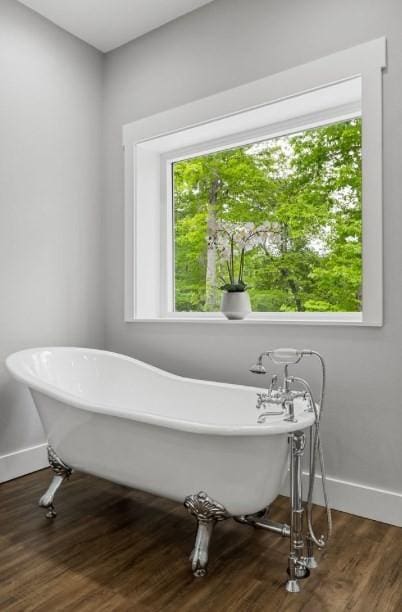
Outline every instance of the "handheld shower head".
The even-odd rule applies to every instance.
[[[290,365],[298,363],[304,354],[305,353],[293,348],[279,348],[272,351],[270,351],[270,355],[271,359],[275,364]]]
[[[251,367],[249,371],[254,374],[266,374],[267,372],[264,366],[263,366],[261,362],[257,362]]]

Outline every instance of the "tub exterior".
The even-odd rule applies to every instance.
[[[223,436],[192,433],[157,426],[108,415],[86,412],[50,398],[36,391],[31,391],[50,444],[63,461],[73,468],[121,484],[181,502],[190,494],[206,491],[209,496],[225,506],[226,510],[234,516],[256,512],[270,504],[278,494],[287,469],[287,434],[266,437],[258,436]]]

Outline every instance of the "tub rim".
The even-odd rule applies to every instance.
[[[263,424],[214,424],[140,411],[119,409],[117,405],[113,406],[109,403],[93,402],[79,397],[45,381],[40,377],[22,371],[23,357],[46,351],[66,351],[84,353],[90,353],[94,355],[106,355],[120,360],[127,361],[166,377],[182,382],[232,389],[239,389],[257,392],[261,392],[262,388],[258,387],[198,379],[177,375],[130,356],[106,350],[82,347],[68,346],[48,346],[23,349],[10,354],[4,361],[8,372],[17,380],[35,391],[78,409],[114,417],[122,418],[151,425],[198,434],[202,434],[230,436],[260,436],[284,434],[309,427],[314,423],[314,414],[296,408],[297,422],[285,421],[281,418],[274,418]]]

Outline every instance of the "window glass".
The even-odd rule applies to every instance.
[[[361,120],[357,118],[283,136],[173,162],[171,166],[173,183],[174,309],[181,312],[214,312],[219,310],[222,288],[242,281],[248,286],[253,312],[360,312],[362,307]]]

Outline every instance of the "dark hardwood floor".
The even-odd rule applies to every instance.
[[[199,580],[192,577],[188,560],[195,534],[195,521],[179,504],[118,486],[102,480],[76,473],[60,490],[56,499],[57,519],[48,521],[36,502],[49,483],[50,473],[46,470],[0,485],[0,610],[8,612],[41,610],[49,612],[61,611],[208,612],[306,611],[313,612],[361,611],[402,612],[402,529],[334,511],[334,533],[331,547],[327,552],[319,553],[319,566],[303,584],[301,594],[287,594],[283,587],[286,574],[288,540],[228,520],[217,525],[212,543],[208,576]],[[278,520],[287,521],[287,499],[278,497],[270,516]],[[322,511],[319,507],[315,513],[323,521]]]

